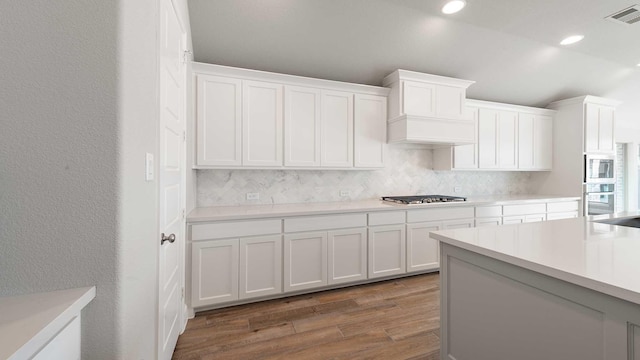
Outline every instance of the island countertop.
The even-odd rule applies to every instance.
[[[640,229],[599,223],[595,221],[613,218],[640,216],[640,212],[625,212],[612,215],[597,216],[524,224],[449,230],[430,232],[431,237],[445,243],[577,285],[640,305]]]

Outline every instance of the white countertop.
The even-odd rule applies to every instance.
[[[432,232],[430,236],[445,243],[537,272],[640,305],[640,229],[599,223],[592,221],[610,218],[640,216],[640,212],[626,212],[613,215],[598,216],[524,224],[451,230]]]
[[[548,195],[505,195],[497,196],[468,197],[466,202],[437,203],[429,204],[404,205],[378,200],[351,201],[339,202],[262,205],[249,205],[206,207],[197,208],[190,212],[187,218],[187,222],[192,223],[212,221],[249,219],[254,218],[317,215],[335,213],[385,211],[410,210],[439,207],[471,206],[486,205],[501,205],[513,203],[525,203],[580,200],[580,197],[567,197]]]
[[[5,297],[0,298],[0,359],[23,359],[30,358],[50,340],[94,298],[96,293],[95,287],[80,288],[33,294]]]

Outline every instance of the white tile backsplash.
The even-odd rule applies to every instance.
[[[471,171],[432,171],[432,151],[423,149],[408,149],[390,145],[388,149],[388,157],[387,166],[383,169],[373,171],[301,170],[197,170],[197,207],[248,204],[270,204],[316,202],[374,199],[386,195],[438,194],[465,196],[516,194],[526,194],[531,192],[531,177],[529,172]],[[259,200],[246,200],[246,193],[259,193]],[[349,192],[349,197],[341,197],[340,192],[344,190]],[[460,193],[454,193],[454,187],[460,187]]]

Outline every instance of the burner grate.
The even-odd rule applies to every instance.
[[[459,202],[466,201],[466,197],[460,197],[440,195],[417,195],[413,196],[392,196],[382,197],[382,200],[392,202],[403,204],[419,204],[432,203],[455,202]]]

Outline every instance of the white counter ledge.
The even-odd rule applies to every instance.
[[[95,287],[80,288],[33,294],[5,297],[0,298],[0,359],[30,359],[47,345],[54,337],[58,336],[60,331],[80,315],[81,310],[95,297],[96,291]],[[79,321],[77,338],[79,342]]]
[[[631,212],[611,216],[583,217],[572,219],[495,227],[485,227],[432,232],[431,237],[445,243],[568,282],[640,305],[640,229],[598,223],[591,220],[640,215],[640,213]]]
[[[398,210],[410,210],[426,208],[489,205],[502,205],[512,203],[526,203],[579,200],[579,197],[544,195],[499,195],[495,196],[468,197],[466,202],[438,203],[430,204],[408,205],[396,204],[379,200],[348,201],[340,202],[312,203],[281,204],[267,205],[248,205],[205,207],[196,208],[188,214],[187,222],[192,223],[214,221],[235,220],[257,218],[295,216],[316,215],[336,213],[363,212]]]

